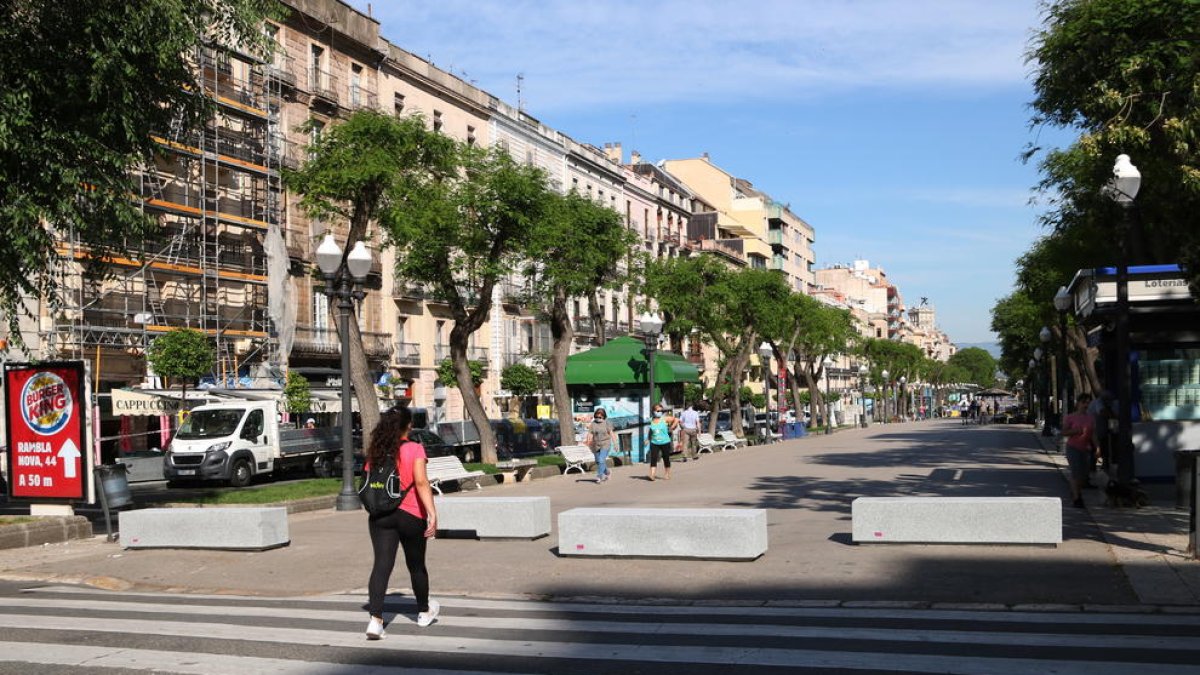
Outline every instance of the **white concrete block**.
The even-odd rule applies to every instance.
[[[852,539],[857,543],[1055,544],[1062,542],[1062,507],[1060,499],[1047,497],[860,497],[852,502]]]
[[[517,538],[534,539],[548,535],[551,527],[551,509],[549,497],[542,496],[522,497],[453,497],[435,497],[439,529],[453,531],[473,531],[478,538]]]
[[[165,508],[122,511],[119,516],[120,542],[124,548],[189,548],[251,550],[262,550],[286,545],[290,542],[286,508],[273,507],[242,508],[238,507],[216,507],[212,508]]]
[[[565,556],[600,556],[690,558],[735,560],[754,560],[767,551],[767,517],[764,509],[684,508],[577,508],[561,512],[558,516],[559,554]]]

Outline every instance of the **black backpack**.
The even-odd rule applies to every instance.
[[[365,475],[358,492],[359,498],[369,516],[382,516],[397,510],[405,497],[409,488],[402,488],[395,455],[386,457],[377,465],[372,465]]]

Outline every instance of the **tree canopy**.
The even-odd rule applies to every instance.
[[[147,360],[157,375],[182,381],[185,391],[187,381],[196,379],[213,371],[215,360],[215,354],[207,336],[198,330],[181,328],[169,331],[158,336],[151,342],[146,355]]]
[[[971,347],[959,351],[952,355],[948,361],[949,365],[960,368],[968,375],[967,381],[984,388],[994,387],[996,383],[996,362],[990,353],[980,347]]]
[[[186,132],[201,128],[213,113],[212,101],[195,93],[203,90],[197,71],[186,57],[214,42],[260,52],[268,45],[259,25],[264,17],[281,10],[275,0],[140,0],[136,2],[87,2],[80,0],[28,0],[0,3],[0,129],[0,220],[5,226],[5,246],[0,249],[0,314],[7,316],[13,337],[19,340],[18,319],[26,311],[22,296],[45,297],[53,306],[61,300],[59,281],[55,278],[56,244],[70,231],[96,260],[152,235],[152,221],[137,207],[134,169],[151,160],[157,149],[151,135],[169,129],[173,121]]]

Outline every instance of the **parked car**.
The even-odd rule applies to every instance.
[[[464,458],[461,454],[462,446],[453,445],[447,442],[436,433],[428,429],[420,428],[415,428],[410,430],[409,436],[410,440],[420,443],[425,449],[427,457],[459,456],[459,459],[465,461],[471,457]]]

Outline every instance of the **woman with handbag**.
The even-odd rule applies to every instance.
[[[426,472],[427,456],[422,445],[407,438],[412,425],[412,415],[407,407],[397,407],[383,414],[371,436],[364,468],[369,472],[371,466],[386,461],[390,453],[394,456],[401,489],[406,492],[397,509],[379,516],[368,516],[368,526],[374,557],[368,588],[370,620],[365,634],[370,641],[384,638],[383,605],[391,573],[394,567],[398,547],[402,546],[413,592],[418,606],[417,625],[423,627],[432,625],[441,610],[438,602],[429,599],[429,578],[425,563],[427,540],[436,534],[437,518],[431,489]]]
[[[615,432],[611,424],[607,419],[606,411],[602,408],[597,408],[594,413],[593,421],[589,424],[585,442],[591,449],[596,457],[597,473],[596,484],[608,481],[610,474],[607,465],[608,454],[612,451],[615,438]]]

